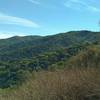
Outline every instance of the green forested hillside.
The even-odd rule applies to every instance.
[[[34,36],[18,37],[19,36],[14,37],[4,40],[0,40],[0,60],[7,60],[5,61],[11,60],[15,60],[25,58],[30,58],[34,56],[36,56],[40,54],[42,54],[46,52],[54,51],[62,48],[68,48],[70,46],[77,44],[83,44],[87,42],[91,43],[93,42],[100,41],[100,33],[98,32],[82,31],[71,31],[73,32],[63,33],[55,35],[42,37],[38,36]]]
[[[0,40],[0,87],[3,88],[12,87],[16,85],[16,84],[20,84],[26,79],[28,75],[26,74],[33,72],[33,71],[48,70],[62,69],[66,67],[84,67],[82,66],[86,67],[87,61],[89,65],[90,68],[90,65],[95,67],[99,67],[100,66],[99,59],[100,61],[99,57],[100,45],[100,34],[99,32],[81,31],[70,31],[72,32],[62,33],[50,36],[30,36],[20,37],[16,36],[11,38],[5,39]],[[94,52],[88,50],[93,47]],[[93,65],[92,62],[95,62]],[[83,52],[82,54],[80,53]],[[23,74],[26,73],[25,75]],[[85,51],[85,55],[84,53]]]

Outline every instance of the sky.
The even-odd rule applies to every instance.
[[[35,35],[42,35],[40,36],[50,35],[63,32],[81,30],[99,31],[100,29],[99,23],[100,19],[100,0],[0,0],[0,38],[6,38],[18,35],[18,36]]]

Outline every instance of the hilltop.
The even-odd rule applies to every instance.
[[[86,43],[92,43],[97,41],[100,42],[100,33],[98,32],[85,31],[87,30],[83,31],[74,31],[63,33],[58,34],[50,36],[29,36],[21,37],[17,36],[6,39],[1,39],[0,42],[0,60],[5,60],[7,61],[12,60],[16,60],[24,58],[30,58],[34,56],[36,56],[42,54],[46,52],[50,52],[60,49],[64,49],[77,44],[81,44],[79,45]]]

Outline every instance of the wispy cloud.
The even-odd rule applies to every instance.
[[[82,0],[66,0],[68,1],[64,3],[65,6],[72,9],[81,10],[87,10],[93,12],[100,12],[100,8],[99,8],[95,6],[94,5],[94,4],[87,2],[86,2]],[[87,1],[88,1],[89,0],[87,0]]]
[[[28,2],[33,4],[33,7],[35,5],[42,8],[49,9],[54,9],[52,10],[56,9],[59,9],[58,5],[57,4],[56,5],[54,1],[50,0],[51,1],[47,0],[48,1],[42,0],[27,0],[25,1],[29,1]],[[41,3],[41,1],[42,1],[42,2]]]
[[[0,39],[3,39],[11,37],[11,35],[7,34],[0,33]]]
[[[36,28],[40,26],[36,23],[30,20],[23,18],[12,16],[7,15],[2,13],[0,13],[0,24],[5,24],[16,25],[20,26],[29,27]]]
[[[40,5],[40,2],[35,0],[27,0],[30,2],[37,5]]]
[[[88,6],[88,9],[94,12],[100,12],[100,9],[94,6]]]
[[[14,36],[25,36],[26,33],[16,32],[10,32],[4,31],[0,31],[0,39],[3,39],[8,38]]]

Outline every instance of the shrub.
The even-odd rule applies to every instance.
[[[94,69],[90,68],[92,69],[71,69],[63,70],[52,72],[44,71],[36,73],[34,73],[34,77],[36,78],[30,78],[23,86],[18,89],[14,90],[11,92],[6,93],[0,96],[3,98],[0,98],[2,100],[100,100],[100,70]]]

